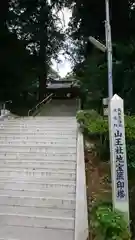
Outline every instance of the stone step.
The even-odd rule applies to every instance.
[[[17,128],[21,127],[25,128],[23,127],[30,127],[34,128],[34,126],[38,128],[38,127],[43,128],[47,128],[47,126],[51,128],[51,127],[55,128],[56,126],[60,129],[62,128],[66,128],[68,127],[70,129],[79,127],[78,126],[78,125],[77,121],[73,122],[68,121],[66,122],[59,122],[55,121],[49,122],[41,121],[43,122],[34,122],[36,121],[29,122],[25,121],[27,122],[17,121],[16,122],[10,121],[6,121],[8,122],[2,121],[0,119],[0,127],[2,128],[6,128],[6,127],[8,128],[12,126],[13,127],[17,127]]]
[[[65,170],[57,170],[57,172],[54,168],[54,170],[41,170],[43,171],[35,170],[31,170],[25,169],[27,170],[21,169],[23,170],[17,169],[13,169],[13,170],[9,168],[4,168],[0,169],[0,177],[10,177],[14,178],[19,177],[31,177],[36,179],[37,178],[41,178],[45,180],[47,179],[51,179],[58,180],[56,179],[67,180],[75,180],[76,176],[75,171],[69,171],[69,172]]]
[[[21,214],[26,215],[41,216],[53,217],[71,218],[75,218],[75,210],[68,209],[64,209],[44,208],[27,207],[19,206],[11,206],[3,205],[5,206],[0,206],[0,214]]]
[[[60,136],[56,135],[51,135],[51,138],[50,135],[46,136],[40,135],[39,134],[37,138],[35,135],[33,139],[33,136],[29,135],[28,136],[16,135],[15,136],[11,134],[8,135],[0,134],[0,141],[8,141],[12,140],[17,141],[23,140],[21,141],[35,141],[33,142],[37,141],[42,142],[46,141],[51,142],[61,142],[61,141],[66,143],[67,142],[76,142],[76,136],[72,137],[72,135],[69,139],[69,136],[64,135]]]
[[[60,240],[74,240],[74,231],[72,230],[53,229],[51,229],[35,228],[31,227],[15,226],[3,225],[0,229],[0,240],[37,240],[47,240],[51,239]]]
[[[43,121],[45,122],[37,122],[37,123],[33,121],[34,122],[28,123],[30,122],[19,122],[21,121],[15,122],[10,122],[12,121],[6,122],[1,122],[0,120],[0,128],[9,128],[10,126],[19,128],[20,127],[24,128],[27,127],[25,128],[29,127],[34,128],[34,127],[38,128],[38,127],[42,128],[46,128],[47,126],[50,127],[56,128],[56,126],[59,128],[66,127],[66,129],[68,125],[68,128],[72,128],[70,129],[77,127],[77,122],[59,122],[55,121],[49,122]]]
[[[46,161],[75,161],[76,163],[76,153],[50,153],[36,152],[32,153],[26,152],[10,152],[12,151],[6,152],[1,152],[0,150],[0,160],[24,160],[24,159],[28,160],[32,160],[34,159],[36,161],[44,160],[44,161],[48,160]]]
[[[44,146],[40,147],[39,145],[38,147],[32,146],[21,146],[17,145],[19,146],[4,145],[0,145],[0,150],[1,154],[3,152],[9,153],[10,151],[10,153],[14,152],[14,153],[18,152],[16,153],[21,153],[26,152],[30,154],[31,153],[46,153],[50,154],[48,153],[59,154],[76,154],[76,148],[74,147],[64,147],[58,146],[60,147]]]
[[[73,141],[66,142],[62,141],[61,142],[51,141],[52,142],[44,141],[45,142],[41,141],[37,141],[35,138],[35,141],[19,141],[15,140],[9,141],[0,141],[0,147],[4,147],[13,146],[18,148],[19,147],[31,147],[29,148],[34,147],[57,147],[61,148],[67,146],[65,147],[71,148],[75,148],[76,146],[76,141],[73,142]]]
[[[59,240],[75,240],[75,220],[76,198],[76,167],[77,139],[78,125],[75,117],[56,117],[36,117],[12,119],[7,119],[0,121],[0,220],[0,240],[28,240],[50,240],[54,239]]]
[[[50,120],[56,119],[59,120],[67,120],[68,119],[73,120],[77,117],[73,116],[56,116],[58,115],[50,116],[45,115],[47,116],[37,115],[35,116],[24,116],[20,117],[20,119],[27,120],[34,120],[32,119],[39,120],[45,120],[43,119]]]
[[[77,129],[77,125],[73,126],[67,125],[69,124],[64,125],[60,124],[61,125],[57,125],[55,122],[53,125],[40,125],[42,124],[36,125],[31,125],[31,124],[27,126],[25,125],[26,126],[20,125],[15,125],[11,124],[7,125],[3,124],[2,126],[0,123],[0,131],[7,130],[5,129],[10,130],[20,130],[18,131],[22,130],[26,131],[27,130],[35,130],[39,131],[38,130],[45,131],[49,130],[52,131],[56,131],[54,130],[59,131],[57,130],[66,132],[69,131],[75,131]]]
[[[17,135],[21,136],[19,135],[26,136],[24,137],[30,136],[34,138],[36,135],[36,137],[45,136],[51,137],[52,135],[54,136],[59,135],[59,137],[61,136],[65,136],[70,138],[71,137],[75,137],[77,133],[76,131],[72,132],[74,131],[57,131],[59,130],[53,131],[48,131],[50,130],[42,131],[33,131],[35,130],[31,131],[32,130],[24,131],[10,130],[6,130],[4,131],[0,131],[0,135],[2,136],[3,135],[5,136],[10,135],[12,134],[13,136]]]
[[[43,168],[39,166],[40,167],[35,168],[32,166],[26,166],[26,168],[20,167],[16,168],[7,166],[4,165],[3,169],[1,166],[0,171],[1,172],[20,172],[27,173],[31,175],[31,173],[39,175],[37,174],[41,174],[42,176],[47,175],[54,174],[52,173],[59,174],[71,174],[71,175],[76,173],[75,169],[62,169],[56,168],[58,169],[54,168],[52,169],[47,166]]]
[[[36,120],[40,121],[44,120],[49,121],[53,121],[53,119],[60,121],[66,121],[67,119],[71,121],[75,120],[76,118],[76,116],[70,116],[72,115],[68,116],[60,116],[62,115],[58,116],[59,115],[55,116],[50,116],[48,115],[44,116],[38,115],[40,116],[36,115],[34,116],[16,116],[12,118],[8,116],[4,119],[7,120],[20,120],[31,121],[35,120],[36,122]]]
[[[63,229],[72,230],[74,229],[74,218],[50,217],[46,217],[38,215],[38,216],[31,215],[25,214],[15,214],[7,213],[9,214],[0,213],[1,223],[1,228],[2,226],[2,225],[15,226],[21,226],[37,228],[59,229]]]
[[[75,121],[76,119],[76,117],[74,116],[25,116],[19,117],[19,116],[12,119],[17,120],[22,120],[29,121],[34,120],[34,121],[38,120],[39,121],[44,121],[42,120],[47,121],[55,121],[53,120],[58,121],[67,121],[67,120],[71,121]],[[5,120],[7,119],[6,117]],[[10,117],[9,120],[11,119]]]
[[[1,177],[0,182],[0,188],[1,190],[6,189],[4,190],[21,191],[25,190],[27,191],[44,192],[50,194],[50,192],[54,191],[54,192],[58,191],[62,191],[64,193],[70,193],[75,194],[76,190],[76,186],[74,182],[58,181],[51,180],[51,181],[48,180],[44,183],[43,181],[39,181],[39,182],[32,180],[34,181],[26,181],[25,179],[23,180],[11,180],[7,178],[8,179],[3,178],[3,180]]]
[[[35,139],[52,140],[56,139],[55,140],[59,139],[60,140],[66,140],[68,139],[73,140],[77,138],[76,135],[70,134],[66,134],[62,133],[59,135],[58,133],[58,135],[51,133],[53,132],[48,133],[50,132],[45,133],[47,132],[39,134],[38,133],[36,134],[31,133],[27,134],[26,133],[22,134],[21,134],[17,132],[18,133],[11,134],[13,133],[0,133],[0,139],[26,139],[26,140],[29,139]]]
[[[0,131],[5,131],[5,130],[9,131],[14,130],[22,131],[20,130],[27,131],[29,130],[34,131],[54,131],[56,130],[59,131],[57,130],[62,131],[75,131],[76,127],[77,126],[71,126],[73,127],[69,126],[67,128],[67,125],[59,125],[61,126],[56,125],[52,124],[54,125],[45,125],[41,126],[43,125],[39,126],[41,125],[37,126],[35,125],[31,126],[33,125],[25,126],[20,126],[22,125],[15,126],[11,124],[10,124],[6,126],[5,125],[1,126],[3,125],[0,125]]]
[[[50,185],[53,188],[55,188],[55,183],[57,187],[58,186],[64,187],[65,185],[66,187],[67,188],[72,188],[70,187],[75,186],[74,183],[75,185],[75,180],[71,179],[65,180],[67,179],[63,179],[61,182],[61,179],[47,179],[35,177],[27,176],[23,177],[23,176],[19,178],[17,177],[4,176],[0,176],[0,182],[2,183],[6,182],[7,183],[11,182],[12,183],[20,184],[24,183],[29,184],[33,184],[33,183],[45,186],[48,188]]]
[[[53,120],[48,120],[44,119],[40,120],[31,120],[15,119],[8,119],[10,120],[4,119],[0,120],[0,125],[5,125],[7,126],[12,124],[13,125],[19,124],[20,126],[20,124],[23,125],[39,125],[43,126],[52,125],[52,126],[56,125],[61,126],[59,125],[67,126],[68,123],[70,127],[71,126],[75,126],[77,125],[77,121],[76,119],[72,120],[71,120],[67,118],[67,120],[58,120],[54,118]]]
[[[74,120],[77,118],[74,116],[23,116],[21,117],[16,118],[14,119],[27,120],[25,121],[31,120],[35,120],[33,121],[38,120],[49,120],[50,122],[50,120],[54,121],[54,119],[57,120],[64,121],[65,120],[66,122],[67,118],[69,120]]]
[[[76,130],[72,129],[74,130],[66,129],[67,130],[61,129],[60,130],[56,128],[55,129],[49,128],[43,129],[45,130],[38,128],[40,129],[32,128],[34,129],[30,128],[26,129],[14,128],[16,129],[8,128],[10,129],[6,128],[4,129],[0,129],[0,133],[7,133],[12,134],[10,133],[15,134],[13,133],[28,134],[30,133],[33,134],[31,133],[35,134],[39,133],[41,134],[50,133],[50,132],[54,134],[59,134],[59,132],[60,132],[62,136],[62,132],[64,135],[67,134],[72,135],[73,134],[75,135],[76,134]]]
[[[3,168],[7,167],[13,169],[11,168],[25,169],[34,168],[38,170],[49,169],[70,170],[75,170],[76,168],[76,163],[71,161],[70,162],[68,161],[48,161],[42,160],[44,161],[38,160],[40,161],[36,161],[22,160],[24,161],[16,160],[0,160],[0,169]]]
[[[60,190],[62,189],[57,189],[57,191],[53,189],[53,191],[48,190],[44,191],[37,191],[37,189],[31,190],[32,191],[28,190],[23,190],[25,189],[20,190],[12,189],[14,190],[10,189],[0,189],[0,195],[11,195],[13,197],[17,195],[21,197],[25,196],[32,197],[48,197],[46,196],[52,197],[56,197],[60,198],[64,196],[63,195],[66,197],[70,197],[74,199],[75,199],[75,193],[72,193],[68,192],[66,188],[63,190],[64,189]]]
[[[68,181],[64,180],[63,181],[59,180],[56,181],[52,179],[47,179],[44,183],[44,179],[42,178],[35,178],[29,177],[23,178],[25,177],[16,178],[12,178],[12,179],[9,177],[0,177],[0,183],[2,184],[6,183],[8,185],[9,183],[18,184],[18,186],[23,186],[27,187],[27,186],[31,185],[31,189],[33,185],[33,189],[34,187],[34,183],[36,187],[37,185],[37,188],[42,189],[54,188],[54,189],[57,188],[64,188],[66,187],[68,189],[75,189],[76,185],[75,184],[75,180],[69,180],[71,181],[67,180]],[[23,184],[25,185],[22,185]]]
[[[19,121],[28,122],[28,123],[33,121],[34,122],[55,122],[53,121],[58,122],[74,122],[72,123],[76,122],[76,117],[67,117],[69,116],[64,117],[52,116],[54,117],[44,116],[46,117],[39,116],[35,117],[37,116],[33,117],[28,117],[24,118],[26,117],[9,118],[10,119],[6,118],[5,117],[4,122],[13,121]]]
[[[15,195],[17,196],[5,195],[0,195],[0,206],[3,205],[11,206],[15,206],[32,207],[46,208],[63,209],[70,209],[75,210],[75,199],[71,198],[67,198],[61,197],[63,198],[43,197],[35,197],[23,196]]]

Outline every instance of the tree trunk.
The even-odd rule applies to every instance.
[[[5,27],[6,21],[8,17],[9,3],[9,1],[7,0],[3,0],[1,1],[0,14],[0,26],[3,27],[1,26]]]
[[[40,59],[39,74],[39,101],[42,101],[44,99],[44,95],[46,91],[46,87],[47,75],[46,60],[46,49],[43,42],[41,40],[40,45],[40,54],[39,52]]]
[[[47,34],[48,18],[48,6],[46,1],[45,1],[41,3],[40,20],[40,42],[39,59],[39,65],[40,63],[39,70],[39,99],[41,102],[44,98],[45,93],[46,91],[47,73],[47,48],[48,38]]]

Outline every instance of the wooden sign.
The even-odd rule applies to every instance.
[[[110,104],[110,115],[111,139],[110,137],[111,145],[111,152],[112,182],[113,204],[114,208],[124,213],[125,217],[129,224],[129,207],[128,186],[127,165],[126,149],[125,136],[124,116],[124,112],[123,101],[119,96],[115,94],[112,98]]]

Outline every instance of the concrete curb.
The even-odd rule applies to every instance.
[[[88,231],[89,233],[88,226],[88,217],[87,206],[86,187],[86,180],[85,171],[84,152],[84,144],[83,137],[82,133],[78,130],[77,143],[77,159],[76,184],[76,207],[75,226],[75,240],[87,240],[88,238]]]

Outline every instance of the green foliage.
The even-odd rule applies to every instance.
[[[34,0],[29,1],[29,0],[19,0],[15,1],[11,1],[11,7],[10,12],[14,14],[14,19],[11,19],[10,24],[12,31],[18,32],[19,30],[19,37],[24,40],[26,45],[31,51],[32,54],[34,51],[38,53],[39,57],[39,61],[41,61],[42,60],[40,54],[41,46],[43,43],[43,46],[45,50],[46,57],[45,61],[49,62],[51,57],[56,58],[59,50],[61,48],[64,35],[61,28],[57,24],[60,23],[60,19],[57,14],[60,8],[60,1],[56,0],[50,2],[43,0],[36,1]],[[61,8],[62,6],[62,1],[61,3]]]
[[[78,122],[82,122],[87,125],[90,119],[95,120],[95,119],[100,117],[100,115],[94,110],[90,110],[86,111],[80,110],[80,112],[79,110],[76,116],[76,117],[78,121]]]
[[[82,95],[84,99],[85,105],[84,107],[87,108],[93,108],[98,111],[100,112],[101,107],[102,103],[101,99],[107,94],[107,71],[106,64],[104,64],[104,59],[103,55],[99,56],[93,54],[90,58],[89,58],[79,67],[75,69],[75,72],[80,81]]]
[[[107,71],[107,64],[105,59],[104,54],[99,54],[101,53],[97,50],[91,52],[90,56],[85,59],[82,63],[75,66],[74,70],[76,74],[80,81],[82,95],[85,103],[84,105],[84,109],[89,108],[93,108],[99,112],[101,112],[102,104],[102,99],[108,95],[108,85],[107,78],[108,80]],[[116,93],[124,99],[125,109],[125,113],[135,114],[135,105],[131,103],[135,102],[135,84],[134,80],[135,76],[135,41],[131,40],[127,45],[120,43],[115,44],[115,49],[116,53],[114,57],[113,72],[113,79],[114,93]]]
[[[79,111],[77,114],[77,119],[80,124],[81,128],[83,128],[83,131],[90,139],[95,140],[96,149],[97,155],[101,158],[99,159],[105,160],[103,161],[109,160],[109,148],[108,129],[108,124],[107,120],[106,120],[94,110],[90,110],[88,111]]]
[[[78,122],[82,122],[85,130],[87,130],[87,132],[89,136],[93,136],[100,137],[108,133],[107,125],[107,121],[104,120],[102,116],[100,116],[95,110],[91,110],[89,111],[79,111],[77,114],[77,118]]]
[[[1,60],[0,71],[1,75],[0,84],[0,99],[3,100],[8,100],[10,97],[11,99],[16,95],[20,96],[19,95],[22,90],[31,83],[32,79],[36,77],[36,75],[34,71],[33,57],[29,55],[29,51],[25,49],[25,47],[22,41],[17,39],[17,37],[15,34],[11,33],[6,29],[5,28],[5,32],[1,33],[1,39],[0,50],[1,54],[0,56]]]
[[[103,203],[99,203],[94,206],[91,213],[91,226],[93,233],[96,237],[95,239],[98,240],[130,240],[131,238],[129,231],[128,226],[122,214],[123,213],[121,213],[117,211],[113,211],[112,208],[111,204]]]
[[[72,17],[70,22],[68,31],[70,35],[75,43],[75,47],[69,50],[74,58],[74,68],[76,76],[80,78],[81,85],[82,95],[84,99],[84,109],[89,107],[99,111],[100,112],[102,98],[108,96],[107,81],[107,60],[104,54],[94,48],[92,44],[88,40],[88,36],[93,36],[105,44],[105,31],[104,27],[105,11],[105,3],[103,0],[97,1],[92,0],[83,2],[75,0],[68,0],[67,2],[73,6]],[[113,48],[113,79],[114,93],[116,93],[124,99],[125,105],[125,112],[130,112],[131,114],[135,114],[135,106],[133,103],[135,100],[135,53],[135,37],[134,33],[135,27],[135,6],[133,5],[133,1],[123,0],[123,7],[121,10],[121,4],[114,0],[112,5],[112,1],[110,1],[110,19],[112,32]],[[126,26],[126,29],[121,29],[122,24]]]
[[[68,31],[69,31],[74,40],[82,42],[83,39],[83,45],[85,44],[89,36],[94,36],[104,40],[105,38],[104,19],[105,21],[105,4],[104,0],[96,1],[92,0],[88,1],[83,1],[83,4],[81,1],[75,0],[67,0],[67,5],[73,6],[72,7],[72,18],[71,18]],[[110,14],[111,18],[112,34],[112,39],[116,41],[126,41],[133,36],[134,36],[134,32],[135,26],[134,27],[135,19],[135,13],[133,5],[132,7],[133,1],[123,0],[123,7],[121,10],[121,3],[114,0],[112,5],[112,1],[110,1]],[[121,26],[124,24],[125,27],[126,25],[126,29],[121,29]]]
[[[88,136],[93,139],[93,138],[97,140],[96,142],[97,146],[97,152],[101,159],[106,160],[110,159],[109,158],[109,140],[108,127],[108,123],[107,119],[105,119],[95,111],[94,110],[90,111],[79,111],[77,114],[77,119],[81,126],[84,130],[84,133]],[[135,168],[135,117],[133,116],[125,116],[125,126],[126,144],[127,154],[128,166],[130,170],[134,170]]]
[[[64,37],[64,33],[60,26],[60,20],[59,16],[58,11],[62,8],[63,4],[61,0],[54,0],[50,2],[43,0],[35,1],[37,0],[2,0],[1,4],[0,13],[0,28],[1,26],[0,38],[1,42],[0,43],[1,60],[0,71],[1,75],[0,86],[0,96],[1,100],[6,100],[10,98],[13,100],[13,97],[16,96],[16,100],[21,93],[25,88],[25,90],[31,85],[33,81],[39,80],[39,96],[43,98],[46,86],[46,82],[48,73],[49,65],[51,65],[51,59],[57,58],[59,50],[61,49]]]

